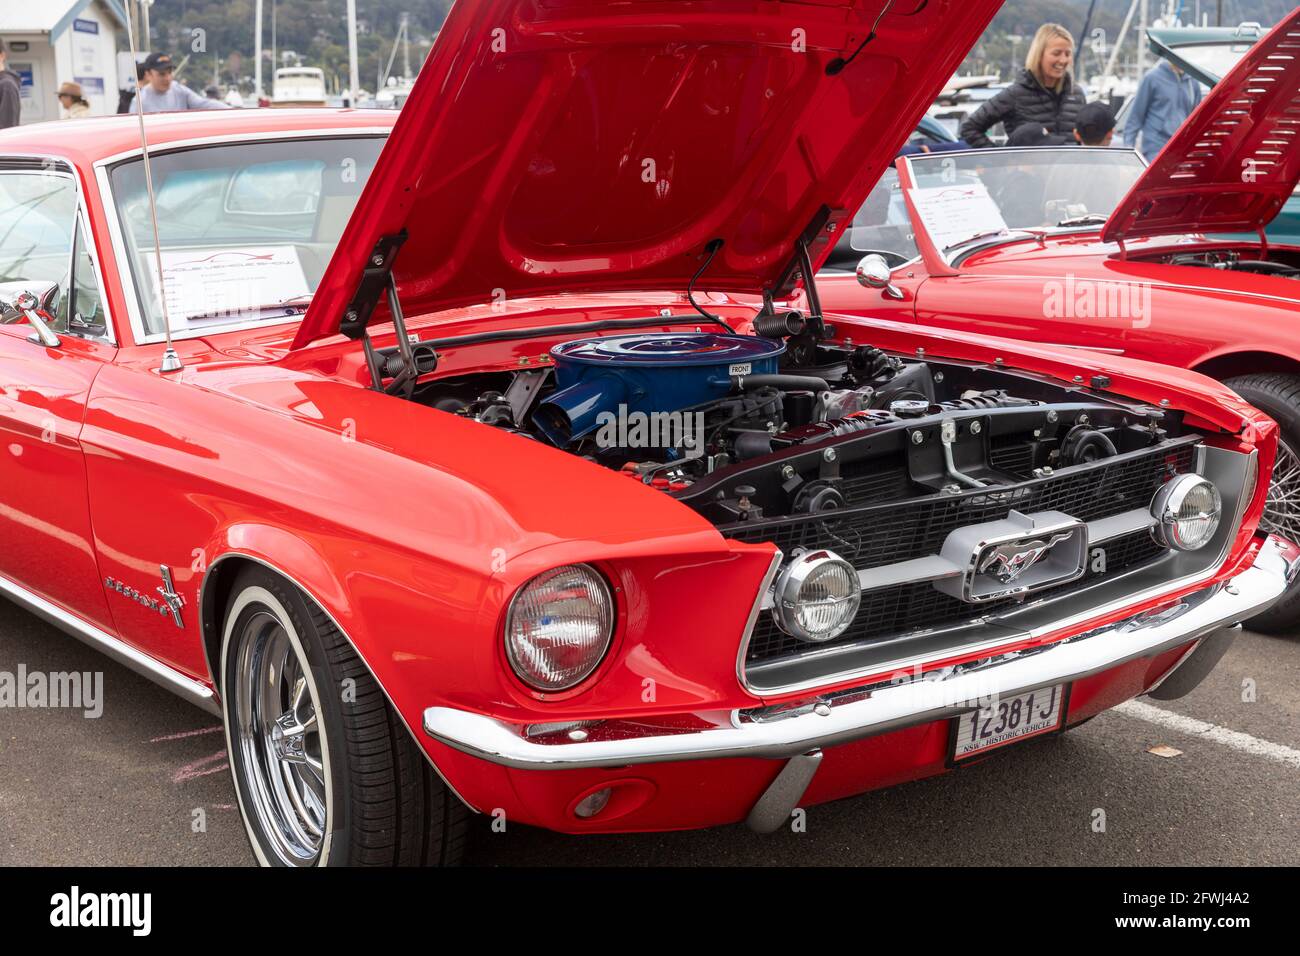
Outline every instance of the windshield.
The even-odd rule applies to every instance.
[[[1171,48],[1172,55],[1190,65],[1217,82],[1230,72],[1253,45],[1253,41],[1246,42],[1178,45]]]
[[[281,321],[301,313],[317,286],[382,148],[383,137],[365,136],[247,143],[204,147],[151,155],[167,309],[173,333],[260,321]],[[142,162],[137,159],[116,165],[110,176],[146,335],[163,332],[156,254]]]
[[[913,197],[927,232],[941,249],[1009,229],[1041,229],[1058,230],[1099,229],[1144,172],[1144,163],[1133,150],[1074,147],[953,152],[911,157],[910,164],[917,188]],[[868,237],[855,235],[855,242]]]

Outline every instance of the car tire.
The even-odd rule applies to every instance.
[[[372,675],[330,618],[291,584],[264,567],[251,566],[239,571],[225,610],[220,660],[221,694],[229,762],[241,816],[253,854],[263,866],[346,866],[453,865],[463,855],[470,813],[434,771]]]
[[[1261,373],[1227,379],[1225,383],[1247,401],[1272,417],[1280,427],[1280,445],[1261,528],[1294,541],[1300,540],[1300,505],[1288,506],[1285,499],[1300,494],[1300,375]],[[1296,581],[1276,605],[1246,623],[1247,628],[1266,633],[1294,633],[1300,626],[1300,581]]]

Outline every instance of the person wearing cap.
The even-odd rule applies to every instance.
[[[84,99],[81,85],[75,82],[69,81],[61,84],[56,95],[60,104],[63,109],[65,118],[80,118],[92,115],[88,101]]]
[[[20,120],[21,106],[21,79],[17,73],[7,67],[7,51],[4,42],[0,39],[0,129],[17,126]]]
[[[228,109],[227,105],[219,100],[207,99],[173,78],[174,64],[166,53],[152,52],[141,65],[143,80],[136,96],[131,102],[130,113],[142,109],[146,113],[207,109]]]
[[[1081,146],[1109,147],[1112,143],[1116,124],[1115,116],[1106,104],[1096,101],[1087,104],[1080,110],[1076,118],[1073,133],[1074,138]]]

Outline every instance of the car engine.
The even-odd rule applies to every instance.
[[[1109,395],[1105,375],[1069,387],[1050,379],[993,366],[896,355],[865,344],[850,348],[819,343],[806,355],[816,360],[795,365],[784,338],[698,331],[612,335],[567,341],[551,349],[552,367],[435,380],[416,389],[414,400],[561,448],[675,496],[721,526],[935,495],[948,495],[1015,484],[1066,468],[1157,446],[1181,434],[1179,414]]]

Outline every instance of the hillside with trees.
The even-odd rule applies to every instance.
[[[170,51],[178,61],[189,56],[181,76],[193,86],[213,82],[215,68],[222,84],[253,74],[254,0],[156,0],[150,13],[154,48]],[[346,87],[348,71],[345,0],[264,0],[264,71],[269,89],[273,45],[281,66],[295,62],[323,68],[332,90]],[[967,60],[962,72],[996,72],[1007,78],[1021,66],[1028,40],[1042,22],[1061,22],[1080,39],[1090,0],[1008,0]],[[450,6],[452,0],[357,0],[359,28],[359,74],[362,87],[373,90],[390,54],[403,12],[410,15],[412,68],[417,70]],[[1291,0],[1231,0],[1222,4],[1225,25],[1253,19],[1269,26],[1291,9]],[[1092,26],[1103,31],[1111,43],[1119,35],[1129,0],[1097,0]],[[1182,4],[1182,18],[1189,23],[1204,11],[1214,24],[1218,5],[1211,0]],[[1132,31],[1123,48],[1127,57],[1134,54]],[[1156,16],[1162,4],[1150,0],[1151,15]],[[231,53],[238,55],[232,71]],[[394,69],[400,71],[400,52]]]

